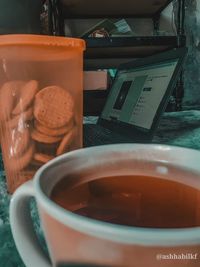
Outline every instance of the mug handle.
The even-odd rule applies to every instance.
[[[31,219],[29,207],[30,198],[35,196],[34,195],[33,181],[28,181],[17,189],[13,196],[11,200],[10,207],[10,220],[11,228],[15,243],[20,255],[24,262],[27,267],[36,267],[34,266],[43,267],[51,267],[50,259],[48,257],[42,249],[40,245],[33,227],[32,219]]]

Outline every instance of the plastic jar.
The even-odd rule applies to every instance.
[[[83,114],[82,110],[83,80],[83,52],[85,49],[85,42],[80,39],[32,35],[5,35],[0,37],[0,131],[2,151],[4,163],[7,178],[8,190],[12,193],[20,185],[33,177],[38,168],[53,158],[62,154],[82,147],[82,124]]]

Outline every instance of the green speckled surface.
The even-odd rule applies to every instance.
[[[8,209],[9,205],[10,197],[7,193],[4,174],[1,170],[0,175],[0,267],[24,267],[24,266],[19,256],[14,243],[11,232],[9,221],[9,213]]]
[[[200,111],[186,111],[182,112],[165,114],[162,119],[159,128],[153,141],[155,143],[161,143],[181,146],[200,150]],[[0,234],[0,267],[24,267],[16,249],[12,236],[10,228],[9,219],[9,205],[10,197],[7,193],[4,173],[2,164],[1,162],[0,169]],[[39,225],[37,212],[33,203],[31,210],[35,228],[42,243],[44,243],[43,237],[41,229]],[[87,122],[93,122],[96,120],[93,118],[88,118]]]

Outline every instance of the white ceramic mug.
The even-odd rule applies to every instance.
[[[120,144],[83,149],[74,151],[56,158],[44,166],[36,173],[34,181],[30,181],[21,186],[13,195],[10,207],[10,219],[13,236],[22,259],[27,267],[47,267],[61,263],[97,264],[98,266],[129,267],[167,267],[200,266],[200,227],[172,229],[160,229],[142,228],[113,225],[80,216],[65,210],[52,201],[49,197],[53,188],[62,177],[72,174],[87,174],[87,179],[93,178],[95,169],[95,176],[107,177],[112,174],[121,175],[143,175],[169,179],[186,184],[200,190],[200,151],[170,146],[156,145],[126,144]],[[28,204],[31,197],[35,197],[38,206],[40,217],[51,259],[44,254],[38,242],[33,229]],[[161,259],[162,255],[167,257],[171,254],[176,255],[191,255],[192,259]],[[179,170],[186,171],[189,175],[179,175]]]

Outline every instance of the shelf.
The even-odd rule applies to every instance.
[[[149,36],[151,37],[130,37],[122,38],[118,37],[112,38],[89,38],[85,39],[87,47],[85,54],[85,68],[94,68],[100,66],[103,68],[110,67],[114,67],[119,65],[119,59],[123,59],[121,63],[129,61],[130,59],[148,56],[152,55],[156,53],[161,52],[177,47],[177,36],[153,36],[155,37]]]
[[[154,54],[185,45],[186,41],[184,34],[185,2],[184,0],[178,0],[177,3],[178,4],[177,11],[174,18],[177,25],[177,36],[159,36],[137,37],[120,37],[98,38],[85,38],[87,48],[84,55],[84,69],[87,70],[117,68],[122,64],[138,58],[149,56]],[[64,24],[65,19],[88,19],[123,18],[153,18],[154,26],[155,33],[159,28],[159,23],[160,13],[174,0],[100,0],[59,0],[58,12],[60,16],[60,33],[64,34]],[[102,108],[105,102],[106,96],[101,94],[103,92],[84,92],[84,107],[85,113],[91,112],[98,113]],[[179,98],[176,104],[180,102]],[[91,102],[93,106],[91,108]]]
[[[99,18],[106,17],[104,18],[113,17],[153,17],[160,13],[167,6],[173,1],[171,0],[142,0],[138,1],[130,0],[123,0],[123,2],[120,0],[103,0],[99,1],[93,0],[60,0],[63,17],[68,18]]]
[[[130,57],[128,58],[117,58],[109,59],[111,58],[94,59],[85,59],[84,62],[84,70],[88,70],[105,69],[118,69],[118,68],[121,64],[126,63],[129,61],[132,61],[136,59],[134,58],[130,58]]]

